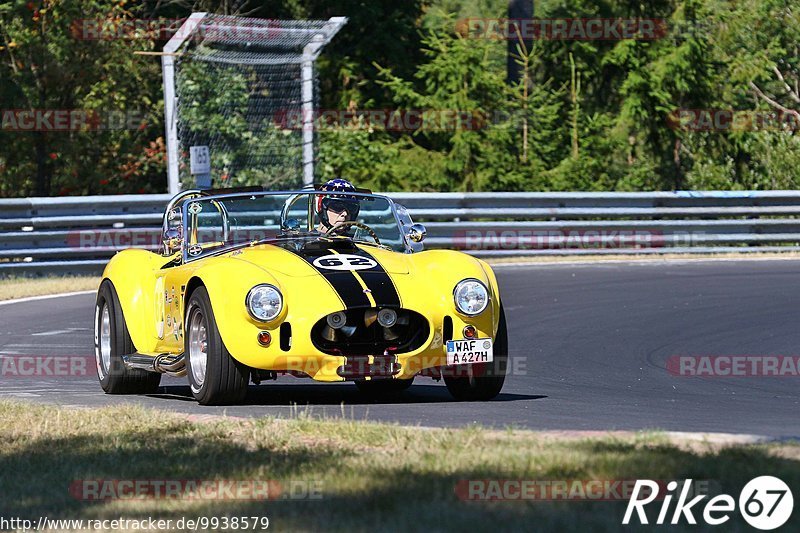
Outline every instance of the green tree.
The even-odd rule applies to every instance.
[[[93,194],[111,192],[161,189],[154,181],[157,173],[132,180],[121,171],[122,167],[137,161],[143,166],[150,157],[145,152],[162,131],[159,70],[157,63],[133,55],[131,42],[122,40],[86,40],[84,21],[101,20],[113,22],[132,15],[126,1],[94,0],[79,3],[53,0],[40,2],[0,1],[0,90],[4,110],[14,109],[42,113],[46,110],[74,110],[87,113],[91,125],[80,131],[15,131],[10,123],[0,132],[0,142],[4,147],[5,171],[0,170],[0,195]],[[138,41],[146,49],[152,49],[152,42]]]

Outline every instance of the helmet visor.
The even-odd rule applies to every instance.
[[[346,211],[346,216],[348,221],[354,221],[359,211],[359,206],[357,201],[345,201],[333,199],[326,199],[323,203],[324,208],[332,211],[338,215]]]

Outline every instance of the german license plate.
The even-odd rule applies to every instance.
[[[481,339],[474,339],[452,340],[446,342],[447,365],[465,364],[484,363],[493,361],[493,343],[491,338],[485,338]]]

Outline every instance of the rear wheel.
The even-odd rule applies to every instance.
[[[406,390],[412,385],[414,378],[409,379],[396,379],[360,380],[356,380],[355,383],[360,392],[364,394],[377,396],[387,394],[398,393]]]
[[[245,398],[249,381],[249,369],[232,357],[222,342],[216,323],[209,296],[205,287],[198,287],[192,294],[187,308],[186,321],[185,352],[187,360],[187,376],[194,397],[201,405],[225,405],[239,403]]]
[[[508,340],[506,322],[504,311],[501,304],[500,311],[500,319],[497,334],[494,339],[493,352],[493,361],[489,363],[481,363],[469,365],[456,365],[447,368],[444,380],[449,391],[455,399],[465,401],[483,401],[492,399],[500,393],[504,383],[508,357]]]
[[[125,366],[122,357],[136,352],[126,325],[116,290],[110,280],[103,280],[97,295],[95,315],[95,355],[99,379],[102,389],[109,394],[144,394],[157,392],[160,384],[161,374],[138,369],[130,369]]]

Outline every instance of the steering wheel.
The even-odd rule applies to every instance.
[[[328,235],[334,235],[340,232],[344,229],[353,226],[362,229],[368,233],[370,237],[372,237],[377,245],[382,245],[376,233],[372,228],[365,224],[357,221],[345,221],[335,226],[328,231]]]

